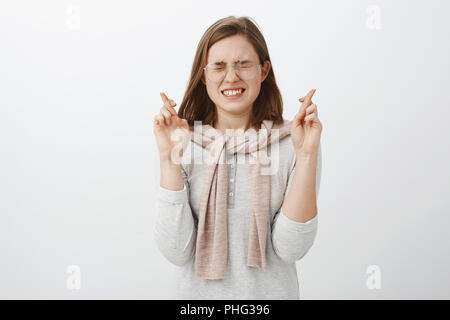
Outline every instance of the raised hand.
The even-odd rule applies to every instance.
[[[292,122],[291,131],[291,135],[294,146],[297,153],[308,154],[317,154],[320,142],[320,138],[322,129],[322,125],[318,118],[317,106],[311,101],[312,97],[316,90],[312,88],[306,96],[299,99],[302,104],[298,112]]]
[[[163,102],[163,107],[161,107],[159,114],[155,115],[154,120],[154,131],[161,160],[169,160],[175,163],[181,163],[181,159],[190,137],[189,126],[187,120],[179,118],[177,113],[174,108],[176,104],[173,100],[168,98],[162,91],[160,94]]]

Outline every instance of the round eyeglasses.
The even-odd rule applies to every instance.
[[[233,66],[235,71],[239,78],[245,81],[254,79],[256,76],[259,70],[258,66],[261,66],[261,64],[253,61],[246,60],[242,61],[235,62]],[[222,81],[225,77],[227,70],[227,65],[223,62],[212,62],[204,67],[205,72],[208,79],[213,82],[218,82]]]

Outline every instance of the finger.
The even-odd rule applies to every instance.
[[[305,113],[306,107],[308,107],[311,103],[311,99],[316,90],[314,89],[313,89],[308,92],[308,94],[303,98],[302,104],[299,111],[301,113]],[[300,98],[299,100],[301,100]]]
[[[167,98],[168,97],[164,95],[163,102],[164,100],[164,104],[162,105],[169,107],[173,107],[177,104],[174,101],[174,100]],[[163,95],[160,96],[163,97]]]
[[[164,120],[164,119],[161,114],[159,114],[155,116],[156,123],[161,126],[164,125],[165,125]]]
[[[168,108],[164,107],[163,106],[160,110],[161,114],[165,117],[166,117],[170,118],[172,115],[169,110]]]
[[[160,97],[161,95],[162,100],[164,103],[164,104],[168,102],[169,102],[169,100],[167,96],[164,94],[166,93],[160,92]]]
[[[315,104],[313,103],[308,107],[306,109],[306,113],[307,115],[311,113],[316,113],[317,109]]]
[[[167,124],[165,120],[164,116],[163,116],[160,114],[158,118],[159,118],[160,125],[164,126],[168,125]]]
[[[177,104],[173,101],[175,100],[170,99],[169,102],[170,100],[170,105],[169,103],[168,109],[171,113],[172,114],[175,116],[179,116],[178,115],[175,109],[174,109]]]
[[[171,113],[166,109],[168,108],[162,107],[161,109],[161,113],[163,116],[165,120],[166,124],[170,125],[171,123]]]
[[[303,100],[303,103],[302,103],[298,112],[303,118],[306,114],[306,109],[308,105],[307,104],[305,100]]]
[[[298,112],[294,117],[292,121],[295,125],[299,125],[297,124],[301,123],[302,119],[302,115]]]
[[[316,119],[316,115],[315,113],[311,113],[313,114],[308,114],[310,115],[306,116],[304,120],[305,122],[306,123],[312,121],[310,122],[314,121],[315,117]]]
[[[299,99],[300,102],[303,102],[308,101],[308,98],[310,102],[312,98],[312,97],[316,90],[317,89],[313,89],[309,91],[307,95]]]
[[[316,90],[317,89],[311,89],[306,96],[306,100],[307,100],[311,101],[312,97],[314,94]]]
[[[163,111],[160,111],[160,115],[162,119],[162,123],[165,125],[169,125],[169,120],[165,114],[164,115]]]
[[[172,115],[176,117],[178,117],[178,115],[174,108],[169,106],[168,108],[165,104],[164,107],[162,108],[164,108]]]
[[[303,103],[305,106],[305,107],[309,106],[312,102],[311,100],[313,95],[315,91],[315,89],[313,89],[308,92],[308,93],[305,97],[303,101]]]

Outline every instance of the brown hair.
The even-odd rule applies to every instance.
[[[208,95],[205,84],[201,81],[204,69],[207,63],[207,56],[209,48],[215,43],[227,37],[238,34],[244,35],[250,41],[258,55],[261,64],[263,65],[266,60],[270,61],[267,45],[262,34],[250,17],[244,16],[238,18],[234,16],[228,16],[217,21],[208,28],[199,42],[192,67],[191,74],[183,100],[178,111],[179,117],[187,120],[188,124],[192,127],[195,121],[201,120],[203,124],[208,124],[214,127],[217,122],[217,113],[215,105]],[[281,95],[276,82],[272,64],[267,76],[261,84],[260,92],[253,105],[249,128],[253,127],[257,130],[260,128],[263,120],[273,120],[274,125],[282,123],[283,103]]]

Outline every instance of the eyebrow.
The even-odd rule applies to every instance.
[[[217,65],[218,64],[224,64],[226,63],[222,60],[220,61],[212,62],[212,63]],[[252,60],[247,60],[248,59],[244,60],[239,60],[235,61],[235,63],[239,62],[243,63],[244,62],[249,62]]]

